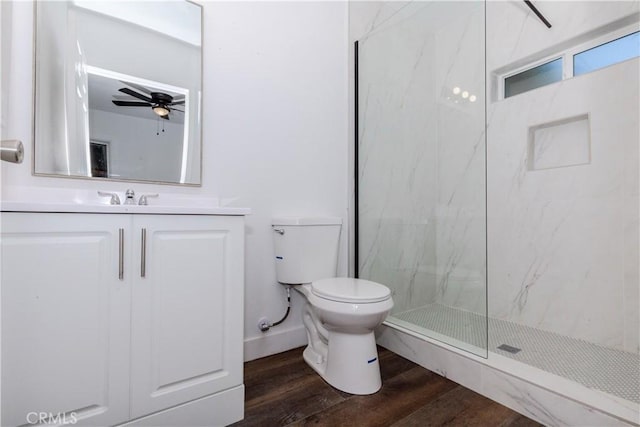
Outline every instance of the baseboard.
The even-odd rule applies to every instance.
[[[273,329],[260,336],[247,339],[244,342],[244,361],[250,361],[289,350],[295,348],[300,347],[307,344],[307,338],[304,326],[301,325],[294,328],[279,330]]]

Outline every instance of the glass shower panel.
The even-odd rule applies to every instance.
[[[358,41],[358,206],[357,263],[359,277],[383,283],[391,288],[395,304],[386,324],[410,333],[425,335],[485,357],[487,352],[485,141],[485,37],[484,1],[448,2],[412,2],[402,7]]]

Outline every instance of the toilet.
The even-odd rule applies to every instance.
[[[307,300],[303,309],[303,322],[308,336],[308,344],[303,353],[304,360],[328,383],[338,389],[352,394],[365,395],[377,392],[382,386],[374,333],[374,329],[382,323],[393,306],[391,292],[386,286],[367,280],[336,277],[340,235],[342,219],[333,217],[290,217],[273,219],[272,224],[274,239],[277,279],[281,284],[293,286]]]

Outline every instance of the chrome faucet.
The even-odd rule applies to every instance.
[[[127,205],[135,205],[136,203],[135,198],[135,194],[134,190],[130,189],[127,189],[125,194],[126,198],[124,204]]]
[[[110,204],[113,205],[120,205],[121,202],[117,193],[98,191],[98,195],[104,197],[110,197]]]
[[[140,196],[138,205],[148,205],[148,200],[146,199],[150,198],[159,197],[159,194],[156,193],[152,194],[145,194]]]
[[[120,205],[121,203],[120,199],[117,193],[98,191],[98,195],[104,197],[110,197],[110,205]],[[136,203],[134,190],[128,188],[125,193],[125,198],[124,205],[135,205]],[[148,205],[148,198],[152,198],[159,197],[159,194],[155,193],[151,194],[144,194],[140,196],[138,204],[141,205]]]

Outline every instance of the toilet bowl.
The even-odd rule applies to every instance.
[[[303,321],[308,335],[308,344],[303,354],[304,359],[316,372],[335,388],[353,394],[373,394],[381,388],[381,380],[374,331],[384,320],[393,306],[389,289],[377,283],[359,279],[341,278],[331,278],[295,287],[307,299],[303,311]],[[354,288],[371,288],[373,292],[378,292],[378,297],[374,300],[363,298],[360,302],[356,297],[340,300],[343,295],[318,295],[317,289],[318,285],[333,285]]]
[[[368,280],[349,278],[336,278],[338,246],[341,218],[278,218],[273,221],[277,277],[280,283],[290,285],[304,297],[303,320],[309,342],[303,353],[304,360],[328,383],[338,389],[349,393],[365,395],[377,392],[381,386],[380,370],[375,340],[374,329],[382,323],[393,306],[390,290],[385,286]]]

